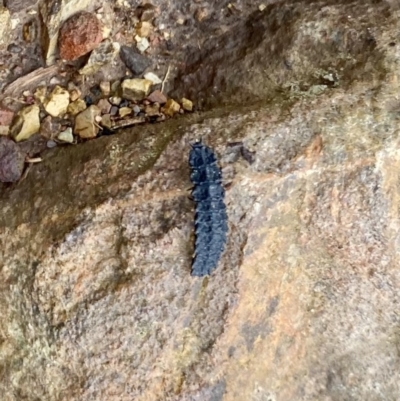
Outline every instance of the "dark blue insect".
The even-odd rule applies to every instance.
[[[192,149],[189,156],[189,164],[192,170],[191,175],[191,180],[194,185],[192,196],[196,203],[195,226],[195,252],[193,261],[191,274],[194,276],[200,276],[209,275],[216,267],[225,246],[228,228],[227,219],[226,207],[224,203],[224,190],[222,184],[221,170],[218,166],[214,152],[208,147],[199,142],[192,145]]]

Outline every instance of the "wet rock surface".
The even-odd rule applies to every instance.
[[[0,184],[0,235],[2,262],[0,266],[0,393],[12,400],[201,400],[367,400],[398,399],[400,375],[397,306],[400,302],[399,237],[399,176],[400,166],[398,125],[399,59],[397,38],[400,27],[399,8],[388,3],[326,2],[286,3],[258,8],[248,19],[243,3],[229,8],[232,15],[241,15],[245,21],[207,40],[219,45],[212,51],[205,38],[197,52],[189,52],[188,63],[179,67],[182,83],[175,81],[175,99],[198,100],[205,111],[171,119],[162,124],[136,126],[74,146],[64,143],[43,153],[42,160],[17,184]],[[223,172],[229,228],[227,247],[214,274],[203,279],[190,277],[193,248],[194,206],[186,193],[190,184],[187,160],[191,142],[200,138],[215,151]],[[195,2],[189,8],[200,9],[195,18],[212,26],[214,14]],[[132,107],[112,93],[116,115],[124,107],[140,114],[142,104]],[[185,13],[181,11],[175,15],[185,31]],[[59,132],[70,132],[61,119]],[[196,88],[199,94],[195,99],[189,95]],[[151,15],[147,8],[137,16]],[[89,119],[94,131],[96,118]]]

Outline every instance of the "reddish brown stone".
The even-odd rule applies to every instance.
[[[167,101],[167,97],[159,90],[154,90],[147,98],[148,100],[153,103],[165,104]]]
[[[106,114],[110,113],[110,110],[112,106],[108,100],[106,99],[100,99],[97,105],[100,109],[102,114]]]
[[[102,23],[93,15],[87,12],[83,12],[74,15],[66,21],[60,29],[59,44],[60,57],[65,60],[74,60],[91,51],[103,40]]]
[[[10,125],[14,116],[14,112],[8,109],[0,107],[0,125],[2,126],[6,126]]]

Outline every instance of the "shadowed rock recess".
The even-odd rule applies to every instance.
[[[216,401],[397,400],[400,393],[400,317],[400,140],[399,136],[400,100],[400,12],[397,1],[329,1],[323,2],[298,1],[266,7],[191,57],[175,85],[176,94],[197,93],[204,112],[162,124],[130,129],[74,147],[50,150],[19,185],[1,185],[0,249],[0,392],[3,400]],[[188,164],[189,142],[200,137],[215,150],[223,171],[229,227],[227,246],[218,267],[210,277],[196,278],[190,276],[193,241],[194,204],[187,198],[190,185]],[[242,141],[245,153],[231,143]],[[253,164],[242,155],[253,153]]]

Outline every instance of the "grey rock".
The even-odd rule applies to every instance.
[[[106,39],[95,49],[92,52],[86,64],[83,68],[79,70],[79,73],[83,75],[89,75],[93,74],[99,70],[103,66],[111,63],[118,54],[119,48],[119,43],[115,42],[111,42],[111,39]]]
[[[18,144],[20,150],[25,154],[27,158],[33,158],[33,159],[39,156],[47,147],[47,141],[48,139],[42,136],[41,133],[39,133],[32,135],[27,141],[23,141],[19,143]],[[53,132],[56,133],[57,131]]]
[[[136,115],[140,113],[141,111],[140,106],[138,105],[134,105],[133,110],[134,114]]]
[[[121,46],[120,51],[120,57],[123,62],[130,71],[135,75],[139,75],[143,73],[151,64],[151,60],[145,56],[144,56],[139,53],[133,48],[129,46]]]
[[[24,166],[25,154],[21,151],[19,147],[15,142],[8,138],[4,137],[0,137],[0,182],[14,182],[18,181],[22,174]]]
[[[57,146],[57,144],[54,140],[51,140],[47,141],[47,146],[49,149],[53,148]]]
[[[11,53],[17,54],[21,52],[22,50],[23,49],[19,46],[13,43],[11,43],[11,44],[7,46],[7,51]]]
[[[38,2],[38,0],[4,0],[4,4],[10,12],[14,13],[18,13],[19,12],[35,6]]]

